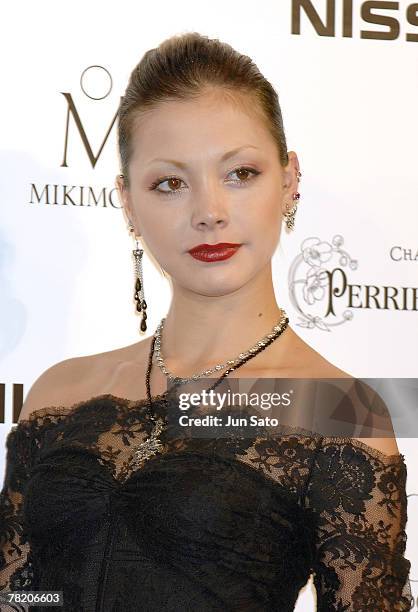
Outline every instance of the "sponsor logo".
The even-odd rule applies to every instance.
[[[390,250],[390,258],[395,261],[411,261],[418,262],[418,249],[407,248],[400,246],[392,246]]]
[[[381,40],[395,40],[400,38],[410,42],[418,42],[418,32],[411,31],[411,26],[418,26],[418,3],[414,2],[405,7],[401,3],[388,0],[371,0],[359,3],[348,0],[328,0],[324,1],[314,0],[292,0],[291,11],[291,34],[301,35],[301,21],[308,22],[319,36],[335,37],[340,36],[348,38],[358,37],[362,39]],[[365,29],[364,24],[371,24],[379,27],[376,29]],[[337,17],[336,12],[336,7],[342,14]],[[354,22],[360,26],[353,26]],[[354,35],[354,27],[356,27],[356,32]]]
[[[372,309],[414,311],[418,311],[418,287],[401,287],[370,284],[355,283],[350,280],[358,268],[358,262],[344,247],[344,238],[340,235],[335,235],[330,242],[316,237],[309,237],[302,241],[299,254],[294,258],[289,270],[289,293],[292,304],[299,314],[299,326],[311,329],[315,328],[327,331],[353,320],[355,309]]]
[[[90,185],[42,184],[30,183],[29,204],[74,206],[79,207],[121,208],[118,198],[116,187],[94,187]],[[91,137],[83,119],[80,104],[75,102],[71,92],[60,92],[66,103],[66,109],[61,167],[68,168],[70,164],[69,159],[69,141],[76,143],[77,149],[77,158],[84,154],[92,169],[96,167],[116,121],[117,115],[117,109],[111,108],[108,124],[104,126],[102,139],[100,144],[95,150],[91,143]],[[99,103],[110,95],[113,87],[113,81],[110,73],[104,66],[92,65],[84,69],[80,77],[80,87],[84,95],[89,99],[89,103]]]

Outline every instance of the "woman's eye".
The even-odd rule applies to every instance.
[[[154,182],[150,187],[150,190],[154,190],[161,194],[168,195],[175,195],[181,191],[180,187],[183,181],[174,175],[169,177],[161,177]],[[245,167],[244,166],[235,169],[228,174],[235,174],[239,177],[231,181],[240,186],[244,185],[252,179],[248,176],[255,176],[261,173],[253,168]],[[166,182],[168,189],[161,189],[161,186]]]
[[[249,174],[255,176],[259,174],[260,174],[260,172],[255,170],[255,169],[247,167],[239,167],[231,172],[231,174],[237,174],[238,178],[238,180],[234,180],[233,182],[239,184],[240,186],[243,184],[248,183],[250,179],[248,178]]]
[[[178,177],[172,176],[174,177],[163,177],[154,182],[149,189],[168,195],[172,195],[176,194],[179,190],[179,186],[182,181]],[[167,190],[159,188],[165,183],[168,183],[169,189]],[[170,188],[173,187],[173,189]]]

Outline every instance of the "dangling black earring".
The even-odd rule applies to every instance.
[[[136,248],[133,252],[135,259],[136,276],[135,289],[134,297],[137,303],[136,308],[137,312],[142,312],[142,317],[140,326],[140,330],[144,333],[147,329],[146,321],[147,317],[146,308],[147,310],[147,304],[144,298],[143,281],[142,264],[142,260],[143,250]]]
[[[143,249],[139,248],[138,240],[136,240],[136,249],[132,250],[135,260],[135,289],[134,298],[136,302],[136,312],[142,312],[142,317],[140,327],[140,331],[145,332],[147,329],[146,321],[147,317],[147,304],[144,296],[142,263]],[[129,227],[130,231],[135,231],[131,223]]]

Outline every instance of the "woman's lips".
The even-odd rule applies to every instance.
[[[196,259],[206,262],[210,262],[224,260],[229,258],[234,255],[241,245],[238,244],[233,246],[221,245],[214,245],[212,246],[208,245],[204,247],[189,250],[189,253]]]

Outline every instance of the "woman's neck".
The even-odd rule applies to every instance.
[[[249,292],[244,289],[217,297],[197,295],[176,288],[173,293],[173,299],[166,317],[162,333],[162,351],[167,367],[181,377],[186,372],[196,372],[233,358],[252,347],[278,324],[283,312],[277,302],[272,284],[266,284],[255,291]],[[279,343],[283,344],[284,334],[274,341],[267,349],[248,361],[248,365],[260,366],[271,361],[273,353],[273,346]]]

